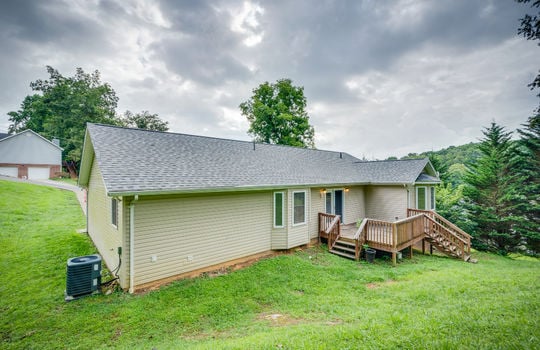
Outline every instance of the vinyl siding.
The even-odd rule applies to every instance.
[[[408,207],[411,208],[416,208],[416,190],[415,186],[410,185],[408,186],[409,196]]]
[[[92,165],[88,188],[87,200],[88,206],[88,232],[109,270],[115,269],[118,265],[118,259],[117,248],[123,246],[122,241],[123,241],[122,232],[123,232],[125,216],[123,210],[123,201],[120,201],[118,207],[118,224],[115,228],[111,223],[111,198],[107,196],[101,174],[96,162],[94,161]],[[126,258],[125,249],[123,249],[123,268],[119,271],[121,287],[126,288],[128,284],[125,266],[127,265],[125,262]]]
[[[135,286],[232,260],[270,250],[271,242],[273,203],[273,192],[258,192],[256,193],[214,194],[157,199],[140,198],[135,205],[135,282]],[[156,261],[152,262],[152,256],[156,256]]]
[[[310,239],[317,238],[319,233],[318,220],[318,213],[325,213],[325,199],[321,197],[320,188],[312,188],[310,192],[311,206],[310,211],[309,234]]]
[[[309,229],[311,218],[310,197],[310,189],[290,189],[287,196],[288,218],[289,223],[287,248],[292,248],[309,243]],[[305,190],[306,197],[305,195],[306,214],[305,212],[306,223],[298,225],[293,225],[293,192],[300,192]]]
[[[31,132],[27,131],[16,135],[4,140],[0,144],[0,163],[25,164],[36,164],[61,165],[62,157],[60,149]]]
[[[354,187],[350,187],[348,192],[344,192],[345,199],[344,204],[344,216],[346,221],[344,224],[356,223],[360,218],[365,218],[366,216],[365,208],[364,187],[360,186],[356,186]]]
[[[366,199],[366,217],[393,222],[397,216],[401,220],[406,217],[407,201],[407,190],[402,186],[367,186],[365,191]]]

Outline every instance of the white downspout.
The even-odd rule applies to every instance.
[[[138,195],[135,195],[134,199],[130,203],[130,227],[129,231],[130,251],[130,266],[129,270],[130,272],[130,276],[129,293],[134,293],[134,236],[135,230],[134,225],[135,221],[134,218],[135,208],[135,204],[138,200]]]

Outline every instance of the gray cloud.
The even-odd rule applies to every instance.
[[[31,92],[28,86],[31,81],[46,77],[45,65],[51,65],[70,76],[79,65],[88,71],[100,70],[103,81],[110,82],[120,98],[118,112],[148,110],[168,120],[173,131],[246,139],[247,123],[238,111],[238,104],[249,97],[253,88],[264,81],[290,77],[296,84],[304,86],[318,147],[347,151],[358,156],[383,157],[473,141],[481,135],[480,129],[494,119],[513,129],[524,121],[537,102],[526,86],[537,70],[538,47],[516,37],[518,21],[526,9],[511,1],[450,0],[440,1],[274,1],[188,1],[104,0],[96,2],[46,1],[3,1],[0,5],[0,86],[0,131],[6,131],[9,124],[6,113],[17,108],[24,97]]]

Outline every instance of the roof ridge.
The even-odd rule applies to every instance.
[[[139,131],[163,134],[184,136],[207,139],[219,140],[224,141],[251,144],[256,143],[254,144],[258,145],[289,148],[298,149],[302,149],[306,150],[324,152],[349,155],[350,157],[357,158],[346,152],[340,151],[325,150],[321,149],[293,146],[289,145],[273,144],[254,141],[241,140],[210,136],[190,134],[177,132],[161,131],[127,127],[115,125],[88,122],[87,125],[94,125],[104,127],[108,127],[132,131]]]
[[[392,162],[411,161],[423,161],[430,158],[426,157],[423,157],[425,158],[417,158],[407,159],[403,159],[387,160],[389,159],[383,160],[363,160],[353,162],[356,164],[359,163],[366,163],[385,162]]]

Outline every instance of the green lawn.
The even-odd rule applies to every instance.
[[[417,255],[413,260],[406,259],[394,268],[388,260],[378,260],[372,265],[342,259],[317,248],[261,261],[251,267],[225,275],[179,281],[150,294],[134,296],[118,292],[108,296],[98,295],[67,303],[63,299],[66,259],[96,252],[87,236],[76,233],[76,229],[84,227],[85,221],[74,195],[69,192],[21,183],[0,181],[0,330],[2,349],[92,348],[161,349],[179,348],[274,349],[278,348],[341,349],[353,348],[506,349],[539,349],[540,309],[540,264],[537,259],[515,260],[495,255],[475,253],[479,263],[475,265],[447,258]]]

